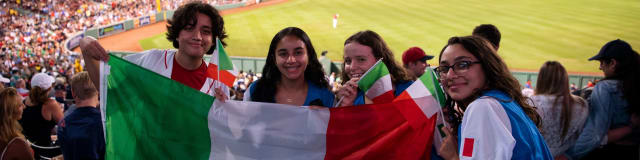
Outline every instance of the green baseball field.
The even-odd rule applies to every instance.
[[[538,0],[534,1],[522,0],[339,0],[292,0],[287,2],[224,16],[226,30],[229,36],[226,49],[231,56],[265,57],[272,37],[280,30],[289,26],[300,27],[308,33],[317,52],[328,50],[328,57],[335,61],[342,61],[343,43],[351,35],[362,30],[372,30],[380,34],[394,52],[396,59],[400,62],[402,52],[411,46],[418,46],[424,49],[428,54],[437,56],[450,37],[470,35],[475,26],[488,23],[496,25],[503,34],[499,52],[510,68],[518,70],[537,71],[545,61],[554,60],[561,62],[570,72],[591,73],[598,73],[598,61],[586,61],[590,57],[595,55],[606,42],[619,38],[630,43],[636,52],[640,46],[640,0]],[[139,41],[143,49],[158,48],[172,48],[171,44],[166,40],[164,34]],[[332,27],[332,20],[335,13],[339,14],[337,29]],[[428,62],[437,66],[437,58]]]

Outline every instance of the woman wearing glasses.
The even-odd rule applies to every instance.
[[[520,91],[520,86],[517,80],[513,77],[500,57],[496,54],[496,50],[485,40],[479,37],[471,36],[464,37],[451,37],[441,52],[439,57],[440,65],[436,70],[440,77],[441,82],[448,96],[446,102],[448,120],[456,129],[444,129],[447,137],[439,150],[439,155],[446,159],[553,159],[536,125],[540,123],[540,117],[532,106],[528,105]],[[456,105],[460,110],[454,109]]]
[[[358,87],[357,82],[361,76],[381,58],[383,63],[388,67],[389,73],[392,80],[394,91],[394,96],[398,95],[413,83],[407,71],[394,60],[393,54],[382,38],[376,33],[369,30],[364,31],[361,31],[349,37],[344,44],[344,62],[342,66],[343,73],[342,71],[341,77],[344,81],[343,85],[336,93],[338,97],[344,97],[338,106],[349,106],[367,104],[372,103],[369,99],[365,98],[363,91],[359,90]]]

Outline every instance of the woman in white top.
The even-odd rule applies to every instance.
[[[518,81],[509,71],[506,65],[498,55],[494,47],[483,38],[474,36],[452,37],[441,52],[439,59],[440,63],[436,70],[447,96],[445,106],[447,110],[448,120],[454,130],[447,129],[443,130],[447,136],[437,152],[442,158],[450,160],[463,159],[491,160],[498,159],[536,160],[553,159],[536,125],[540,123],[540,117],[533,107],[526,103],[526,97],[522,95]]]
[[[576,96],[570,94],[568,78],[568,75],[564,67],[558,61],[547,61],[540,69],[535,90],[535,95],[531,97],[533,105],[537,107],[537,111],[542,119],[542,124],[540,128],[542,134],[547,144],[552,155],[557,159],[563,157],[563,153],[574,145],[585,124],[588,113],[588,106],[585,100],[580,97]]]

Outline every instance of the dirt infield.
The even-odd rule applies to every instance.
[[[105,49],[115,51],[127,51],[138,52],[143,50],[139,43],[140,40],[147,38],[166,32],[166,20],[161,22],[152,24],[145,27],[139,28],[134,29],[103,38],[98,40],[100,44],[102,44]],[[221,15],[231,14],[244,11],[286,2],[289,0],[270,0],[270,1],[248,6],[226,10],[221,11]],[[72,50],[75,52],[80,52],[79,47]]]

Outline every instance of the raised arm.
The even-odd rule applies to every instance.
[[[89,74],[92,81],[97,88],[100,82],[99,78],[100,74],[99,65],[100,60],[105,61],[105,62],[109,60],[109,57],[107,52],[98,42],[95,38],[88,36],[80,40],[80,46],[81,50],[85,63],[85,67]]]

